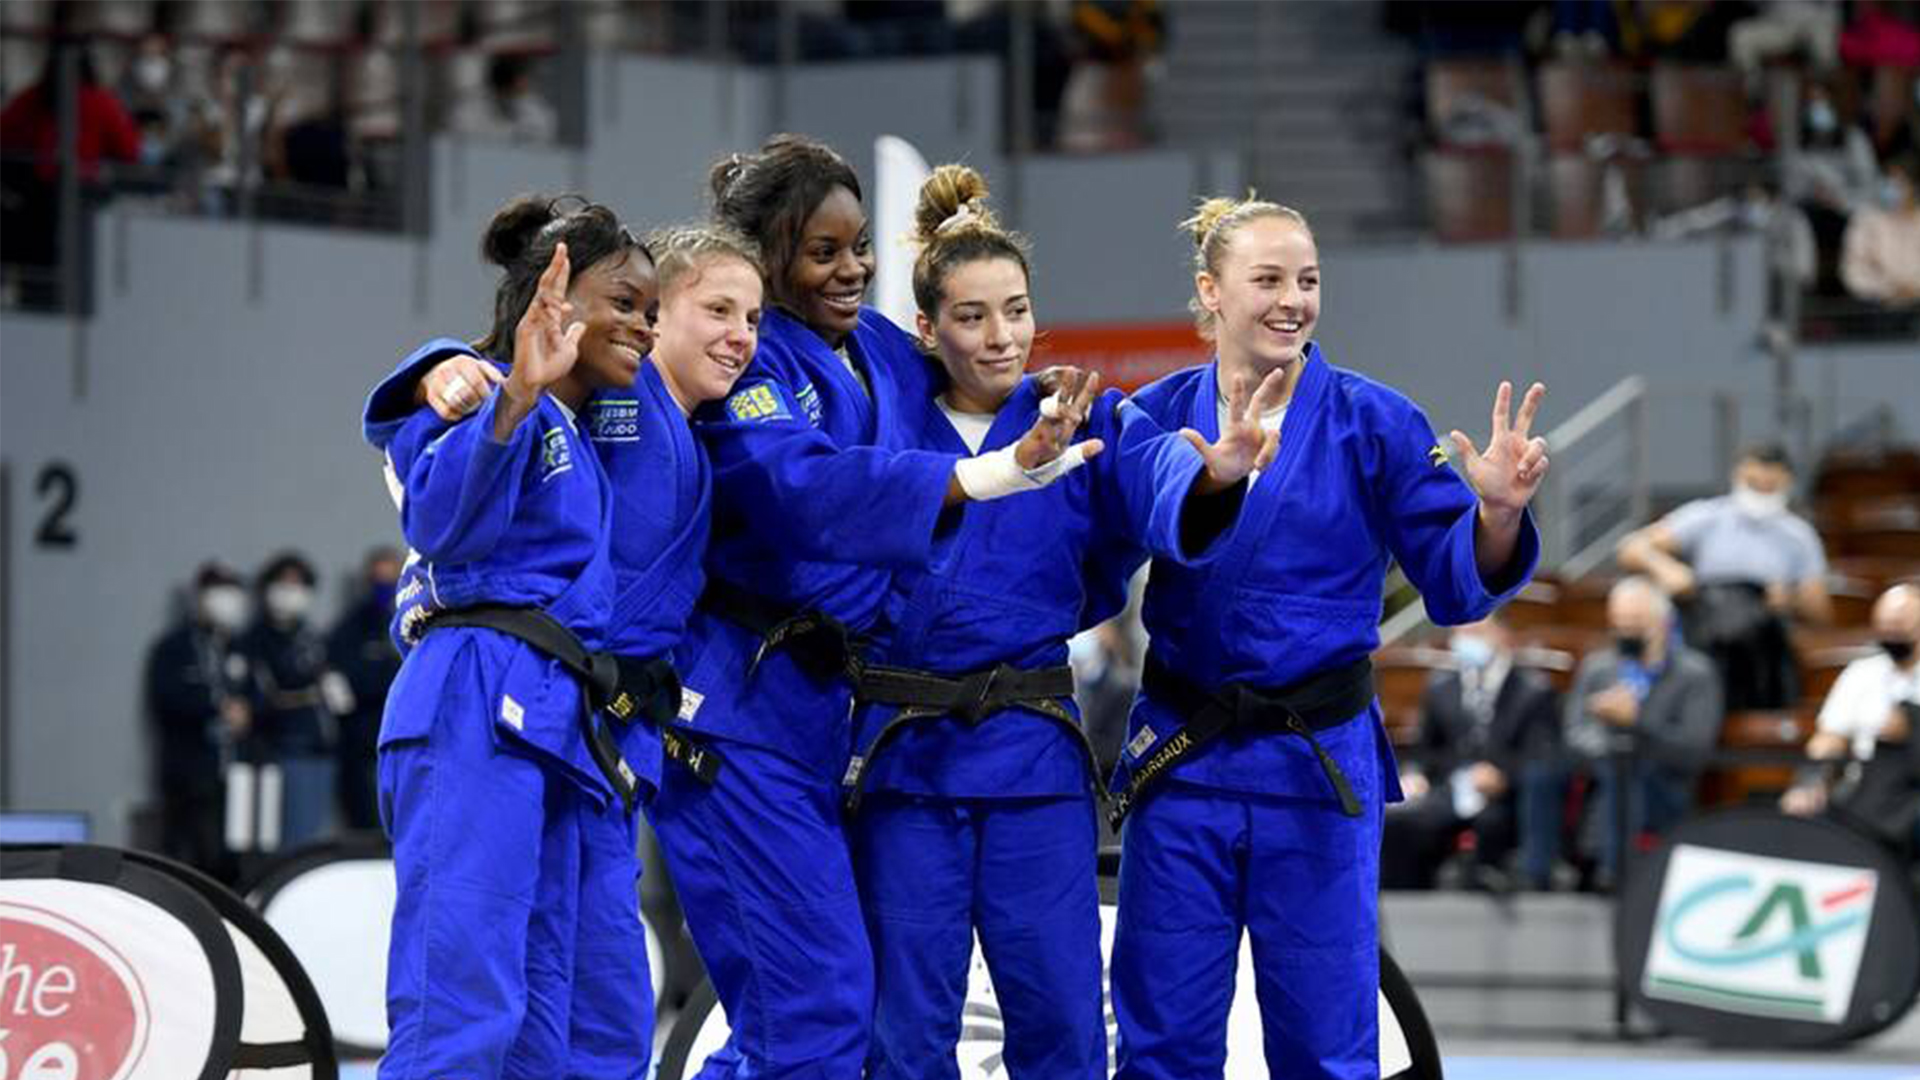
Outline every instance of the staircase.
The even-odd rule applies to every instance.
[[[1237,147],[1247,154],[1248,174],[1261,195],[1302,209],[1323,238],[1399,236],[1417,232],[1423,225],[1416,175],[1406,151],[1420,134],[1407,108],[1418,64],[1412,47],[1383,29],[1381,0],[1294,0],[1254,3],[1225,0],[1186,0],[1168,4],[1169,42],[1157,104],[1159,126],[1170,144],[1204,148]]]

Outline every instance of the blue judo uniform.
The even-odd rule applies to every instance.
[[[726,762],[711,786],[679,767],[668,768],[652,818],[691,931],[734,1033],[727,1052],[710,1059],[703,1075],[846,1078],[861,1074],[872,1010],[872,966],[840,810],[839,782],[849,757],[851,688],[844,676],[808,672],[785,647],[761,651],[761,636],[702,607],[695,612],[675,659],[687,690],[679,726],[719,751]],[[914,450],[904,436],[902,417],[930,396],[930,369],[910,338],[877,313],[865,309],[847,344],[867,388],[815,332],[782,311],[766,312],[754,360],[727,400],[701,409],[695,423],[715,469],[715,518],[709,576],[785,609],[816,609],[863,633],[879,618],[891,570],[924,565],[955,460],[964,455]]]
[[[1173,768],[1126,820],[1111,979],[1119,1035],[1117,1080],[1218,1078],[1224,1067],[1226,1026],[1243,928],[1251,937],[1268,1068],[1276,1078],[1377,1077],[1377,885],[1382,806],[1400,798],[1395,765],[1376,702],[1367,711],[1316,735],[1359,800],[1359,817],[1343,815],[1327,773],[1305,739],[1289,734],[1228,732]],[[1237,682],[1272,688],[1364,658],[1377,646],[1383,582],[1391,556],[1404,568],[1437,623],[1454,624],[1484,617],[1524,583],[1538,558],[1538,536],[1529,515],[1512,565],[1485,582],[1475,560],[1476,495],[1453,470],[1420,409],[1395,391],[1331,364],[1311,345],[1282,427],[1278,457],[1249,488],[1238,519],[1204,566],[1156,565],[1143,610],[1153,660],[1202,689]],[[1192,427],[1211,440],[1218,434],[1216,365],[1179,371],[1139,391],[1131,401],[1166,428]],[[1135,703],[1115,786],[1182,729],[1183,717],[1150,692]]]
[[[852,825],[855,861],[875,955],[877,1000],[867,1075],[875,1079],[958,1077],[956,1059],[973,939],[977,929],[1004,1018],[1004,1060],[1010,1077],[1105,1079],[1108,1065],[1103,1003],[1092,764],[1081,737],[1034,709],[1015,707],[971,721],[950,715],[907,721],[882,748],[875,745],[899,708],[869,703],[856,716],[864,795]],[[951,508],[941,516],[928,568],[896,574],[887,601],[886,634],[869,654],[874,663],[955,676],[1007,665],[1024,671],[1062,666],[1071,634],[1114,613],[1123,604],[1127,579],[1148,555],[1185,560],[1180,541],[1182,503],[1204,463],[1183,438],[1161,435],[1149,419],[1111,391],[1095,404],[1080,437],[1101,437],[1108,449],[1081,469],[1038,492]],[[1022,382],[994,419],[980,450],[993,451],[1017,441],[1038,418],[1040,397],[1031,379]],[[931,396],[918,407],[921,446],[956,453],[971,452]]]
[[[397,850],[409,845],[426,867],[447,866],[464,878],[459,860],[484,856],[489,874],[526,875],[528,858],[541,860],[533,927],[520,947],[528,963],[527,1012],[507,1075],[623,1077],[644,1076],[650,1054],[652,1015],[644,936],[636,915],[637,864],[631,821],[586,752],[566,695],[578,695],[572,678],[523,644],[491,631],[460,628],[430,632],[411,656],[448,654],[461,640],[510,656],[509,671],[532,665],[543,670],[540,693],[513,694],[510,709],[498,677],[471,662],[421,679],[413,708],[424,713],[444,694],[478,700],[495,717],[493,741],[506,749],[472,766],[473,801],[445,806],[438,819],[462,824],[435,836],[431,820],[388,815]],[[602,474],[600,499],[612,516],[600,524],[604,554],[578,570],[574,587],[555,596],[594,595],[598,624],[580,637],[626,656],[655,657],[677,642],[703,580],[711,485],[706,457],[653,365],[645,364],[631,389],[598,392],[561,435],[541,434],[536,491]],[[479,940],[458,909],[442,914],[428,907],[395,924],[392,967],[403,972],[414,964],[422,981],[402,989],[429,1002],[403,1039],[398,995],[388,1061],[399,1066],[402,1043],[425,1047],[460,1042],[471,1017],[506,1015],[517,995],[509,988],[492,997],[483,988],[510,982],[509,952],[472,947]],[[417,351],[369,398],[367,436],[388,455],[412,502],[408,464],[415,440],[445,427],[424,411],[407,416],[414,384],[427,369],[468,347],[442,338]],[[515,810],[492,802],[484,768],[504,767],[541,786],[552,816],[538,851],[517,856],[493,842],[494,827]],[[507,592],[448,593],[446,568],[416,543],[423,558],[407,568],[396,621],[400,627],[433,609],[481,602],[542,603],[538,596]],[[659,786],[659,736],[643,721],[619,729],[620,750],[636,774],[644,800]],[[382,787],[404,780],[405,744],[391,704],[382,738]],[[498,969],[491,981],[435,969],[426,958],[439,933],[470,963]],[[551,540],[536,538],[502,559],[496,576],[517,581],[528,558],[557,558]],[[450,706],[443,742],[477,752],[485,748],[479,716],[455,724]],[[528,701],[542,701],[539,741],[552,744],[544,756],[520,754],[532,710]],[[423,1075],[455,1067],[487,1073],[464,1058],[435,1056],[418,1065]],[[551,399],[519,429],[555,430]],[[452,430],[484,434],[491,425],[491,405]],[[424,755],[436,734],[428,729],[415,736]],[[428,763],[414,768],[416,785],[434,776]],[[570,836],[578,836],[579,856],[566,854]],[[442,775],[467,778],[467,772],[443,768]]]

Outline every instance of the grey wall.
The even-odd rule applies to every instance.
[[[249,292],[249,230],[221,222],[155,217],[122,207],[97,225],[103,264],[127,269],[102,279],[100,313],[83,328],[84,393],[75,393],[75,329],[63,320],[9,314],[0,319],[0,452],[10,475],[7,537],[12,555],[6,762],[12,807],[89,809],[108,843],[120,840],[127,810],[147,795],[138,697],[143,651],[165,623],[169,594],[202,558],[217,555],[248,568],[289,544],[309,551],[330,573],[329,588],[369,545],[398,539],[374,455],[359,442],[356,418],[365,390],[415,343],[436,333],[477,334],[490,302],[490,278],[473,254],[480,225],[500,201],[518,191],[581,186],[645,223],[700,215],[708,160],[768,134],[775,110],[764,74],[693,63],[628,59],[597,66],[593,148],[583,153],[443,142],[434,152],[434,230],[427,241],[276,226],[259,231],[260,295]],[[1658,385],[1656,458],[1673,478],[1712,480],[1703,395],[1720,385],[1765,385],[1765,364],[1747,358],[1759,315],[1758,251],[1736,250],[1729,311],[1714,308],[1720,259],[1713,246],[1552,246],[1528,250],[1522,268],[1525,304],[1516,322],[1505,315],[1497,249],[1328,250],[1322,342],[1336,360],[1402,387],[1428,407],[1438,425],[1481,431],[1496,378],[1543,377],[1551,386],[1549,422],[1627,373],[1644,372]],[[1009,186],[1035,244],[1042,322],[1149,321],[1183,317],[1188,285],[1187,247],[1171,228],[1200,190],[1237,188],[1231,157],[1152,153],[1119,157],[1037,159]],[[866,168],[872,136],[888,130],[918,142],[933,160],[966,154],[1004,180],[988,151],[993,82],[963,64],[852,66],[797,75],[788,86],[790,116],[820,117],[813,130],[837,141]],[[36,475],[51,461],[69,462],[81,481],[71,551],[32,545],[47,503],[32,490]],[[1834,359],[1853,398],[1911,397],[1911,355]],[[969,94],[967,107],[907,108],[902,103],[945,101],[957,84]]]

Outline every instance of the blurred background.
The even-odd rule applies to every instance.
[[[1386,931],[1448,1045],[1484,1053],[1478,1076],[1544,1075],[1498,1061],[1632,1030],[1607,949],[1626,861],[1692,814],[1845,796],[1844,778],[1805,754],[1833,684],[1905,624],[1874,603],[1920,567],[1920,4],[1890,1],[1148,2],[509,0],[3,0],[0,25],[0,811],[110,843],[164,852],[241,883],[291,849],[371,829],[372,739],[395,660],[385,638],[399,532],[357,416],[365,391],[421,339],[482,333],[493,287],[474,250],[481,225],[520,191],[584,191],[644,226],[704,215],[707,165],[784,130],[827,139],[870,179],[877,135],[983,168],[1005,218],[1032,238],[1043,361],[1093,366],[1126,388],[1206,357],[1187,317],[1191,248],[1174,227],[1200,195],[1256,190],[1309,216],[1326,273],[1319,341],[1331,359],[1404,390],[1445,430],[1481,431],[1498,380],[1544,380],[1554,468],[1541,499],[1544,572],[1495,626],[1449,635],[1430,626],[1404,584],[1383,597],[1382,704],[1416,797],[1388,822]],[[1626,571],[1646,572],[1680,603],[1656,635],[1713,661],[1713,697],[1680,762],[1650,767],[1583,727],[1595,667],[1636,617],[1608,599]],[[1711,550],[1737,489],[1785,495],[1817,540],[1785,578],[1706,572],[1749,553]],[[1125,617],[1075,643],[1085,714],[1112,754],[1146,643]],[[1441,714],[1494,715],[1501,680],[1482,684],[1488,653],[1539,691],[1526,717],[1450,729]],[[1920,1059],[1913,1023],[1862,1047],[1866,1062]],[[1912,805],[1886,811],[1887,850],[1912,860]],[[1614,827],[1608,777],[1655,792]]]

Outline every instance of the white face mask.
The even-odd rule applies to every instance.
[[[201,615],[205,622],[220,632],[230,634],[237,632],[244,624],[248,614],[248,599],[243,589],[233,585],[218,585],[207,588],[200,594],[199,605]]]
[[[1836,115],[1831,105],[1824,101],[1816,101],[1809,105],[1807,111],[1807,120],[1810,130],[1820,134],[1825,134],[1832,131],[1836,125]]]
[[[1789,493],[1784,489],[1774,492],[1763,492],[1743,484],[1736,484],[1731,492],[1735,506],[1743,513],[1750,517],[1761,518],[1775,516],[1786,512],[1789,504]]]
[[[157,92],[166,88],[170,79],[171,69],[169,60],[163,56],[145,56],[135,61],[134,68],[135,80],[141,88],[151,92]]]
[[[293,622],[304,618],[311,609],[313,601],[313,589],[303,584],[292,582],[277,582],[268,586],[264,595],[265,607],[270,617],[277,622]]]
[[[1449,644],[1452,654],[1462,667],[1476,669],[1484,667],[1493,660],[1495,653],[1493,646],[1486,638],[1462,635],[1453,637]]]

